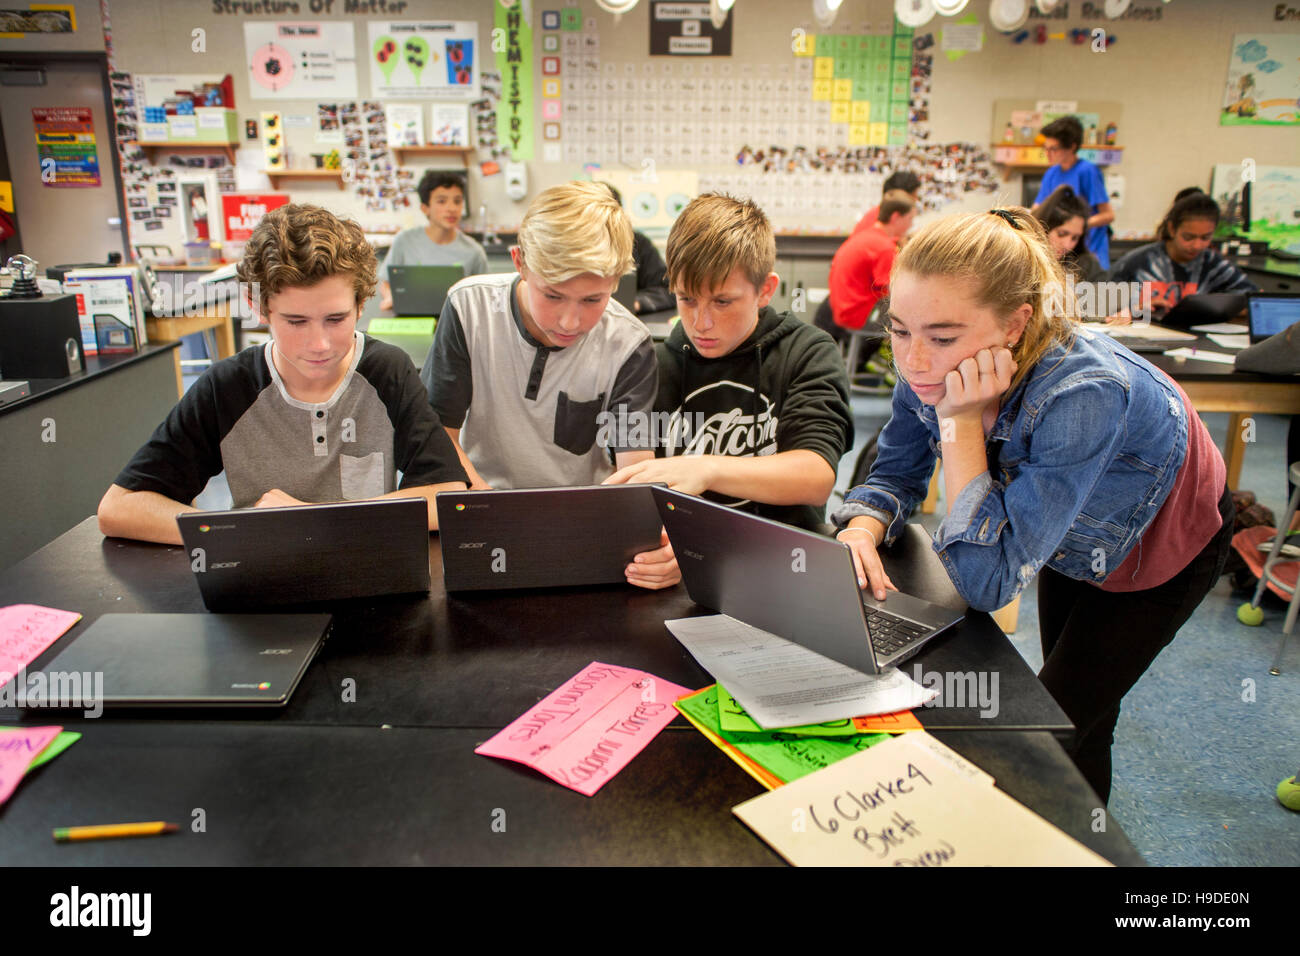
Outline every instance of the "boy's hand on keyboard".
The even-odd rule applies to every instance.
[[[860,588],[870,586],[876,599],[885,601],[887,590],[898,590],[884,570],[878,554],[873,536],[867,529],[850,525],[836,535],[836,539],[849,546]]]

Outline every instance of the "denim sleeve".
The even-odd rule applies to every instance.
[[[1027,586],[1065,538],[1096,485],[1118,455],[1127,434],[1124,427],[1127,398],[1122,388],[1112,381],[1081,380],[1054,396],[1034,416],[1031,435],[1024,440],[1030,454],[1008,484],[986,473],[976,477],[957,495],[935,535],[935,548],[957,590],[973,608],[990,611],[1002,607]]]
[[[914,505],[925,498],[936,457],[930,441],[934,438],[928,426],[917,414],[918,403],[905,383],[899,382],[895,387],[890,419],[881,432],[877,442],[878,455],[865,484],[852,489],[845,498],[844,505],[832,515],[833,522],[842,527],[854,516],[867,514],[878,518],[887,526],[885,542],[892,542],[902,531]]]

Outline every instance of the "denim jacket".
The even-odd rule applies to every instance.
[[[1161,372],[1107,337],[1076,327],[1073,343],[1051,349],[1004,401],[986,443],[989,469],[962,488],[934,536],[934,546],[957,590],[975,609],[994,610],[1013,599],[1045,565],[1071,578],[1099,583],[1123,562],[1166,500],[1187,454],[1189,425],[1183,401],[1173,383]],[[941,455],[936,409],[921,402],[904,382],[894,390],[892,416],[878,439],[878,458],[865,484],[852,490],[833,518],[841,526],[857,515],[872,515],[887,525],[886,541],[891,543],[901,531],[915,503],[924,498],[936,456]]]

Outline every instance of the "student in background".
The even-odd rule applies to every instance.
[[[914,172],[901,170],[890,175],[885,181],[882,188],[882,202],[888,198],[902,198],[890,195],[897,191],[902,191],[909,196],[914,204],[919,202],[921,180]],[[850,235],[856,235],[870,228],[879,220],[879,204],[870,208],[858,222]]]
[[[1045,173],[1033,207],[1035,212],[1060,185],[1069,185],[1075,193],[1089,204],[1090,215],[1087,220],[1086,248],[1095,255],[1103,270],[1110,268],[1108,224],[1115,219],[1101,172],[1094,164],[1077,156],[1083,137],[1082,125],[1073,115],[1057,119],[1041,129],[1048,159],[1053,164]]]
[[[632,312],[639,314],[647,314],[672,308],[676,301],[668,289],[666,265],[653,243],[644,233],[634,231],[633,256],[637,289]],[[602,182],[618,203],[622,205],[622,194],[608,182]]]
[[[405,352],[355,331],[362,304],[375,292],[375,255],[356,222],[343,222],[319,207],[291,204],[269,212],[254,230],[237,271],[240,281],[259,289],[260,301],[251,304],[270,327],[271,341],[215,363],[189,390],[114,481],[97,508],[103,534],[180,545],[176,514],[198,510],[190,504],[215,474],[225,471],[235,508],[274,507],[315,502],[420,496],[428,498],[429,529],[437,529],[434,497],[439,490],[463,490],[468,480]]]
[[[460,231],[459,225],[462,219],[466,203],[465,179],[460,174],[443,170],[429,169],[422,177],[417,188],[421,210],[428,219],[427,225],[411,227],[397,234],[380,269],[380,308],[385,310],[393,308],[388,268],[395,265],[463,265],[466,276],[488,273],[487,255],[480,244]],[[431,304],[431,312],[442,304]]]
[[[1077,281],[1097,282],[1105,275],[1105,271],[1093,254],[1088,251],[1083,241],[1090,206],[1067,185],[1061,185],[1036,209],[1035,214],[1046,232],[1050,248],[1062,265]]]
[[[1243,272],[1221,256],[1211,245],[1220,211],[1217,203],[1198,188],[1191,187],[1180,191],[1157,229],[1157,241],[1134,249],[1118,261],[1110,276],[1113,281],[1142,283],[1144,293],[1150,292],[1147,304],[1157,319],[1189,294],[1256,291],[1256,287]],[[1114,324],[1126,324],[1132,320],[1126,311],[1107,319]]]
[[[1048,313],[1046,289],[1064,286],[1064,273],[1029,210],[1015,208],[947,217],[924,227],[899,256],[892,281],[889,317],[900,381],[894,390],[892,416],[878,439],[879,456],[865,484],[852,490],[834,516],[863,581],[881,600],[892,587],[876,550],[899,536],[915,503],[924,498],[939,448],[949,508],[933,544],[956,588],[972,607],[986,611],[1002,607],[1037,577],[1043,667],[1039,676],[1078,730],[1073,759],[1094,790],[1106,800],[1111,784],[1110,749],[1122,699],[1216,583],[1230,551],[1234,512],[1223,459],[1184,392],[1172,379],[1107,337],[1077,329],[1075,303]]]
[[[789,314],[775,312],[768,305],[778,285],[773,231],[765,215],[753,202],[710,193],[694,199],[674,222],[667,244],[668,274],[682,320],[658,347],[659,385],[655,411],[668,413],[677,427],[657,450],[662,457],[618,470],[607,483],[662,482],[684,493],[704,496],[761,516],[809,529],[820,529],[841,456],[852,446],[853,420],[848,401],[848,383],[839,349],[826,334]],[[680,577],[669,549],[666,560],[643,554],[627,569],[630,582],[668,587]]]
[[[649,447],[603,446],[597,442],[603,413],[650,413],[658,377],[649,330],[611,297],[621,275],[631,269],[633,238],[627,215],[601,183],[571,182],[541,191],[526,211],[511,255],[518,273],[467,277],[451,288],[421,375],[429,402],[443,423],[475,488],[528,488],[596,484],[620,467],[653,457]]]
[[[894,193],[895,198],[885,199],[877,209],[877,220],[871,227],[853,235],[843,243],[833,258],[829,273],[830,299],[834,324],[844,329],[855,330],[863,328],[877,302],[888,294],[890,274],[897,254],[899,241],[913,225],[916,205],[906,193]]]

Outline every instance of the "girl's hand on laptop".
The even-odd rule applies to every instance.
[[[851,523],[836,535],[836,539],[849,546],[860,587],[865,588],[870,585],[876,600],[886,600],[886,590],[898,590],[884,570],[878,554],[875,533],[868,528]]]
[[[262,495],[254,505],[255,508],[283,507],[308,504],[291,496],[279,489],[272,489]]]
[[[675,586],[681,579],[680,571],[666,533],[661,529],[661,548],[638,554],[625,570],[628,583],[644,588],[655,590]]]
[[[651,459],[633,464],[617,471],[602,483],[607,484],[642,483],[663,483],[673,490],[692,495],[701,495],[711,487],[714,481],[713,456],[703,455],[684,455],[667,459]]]

